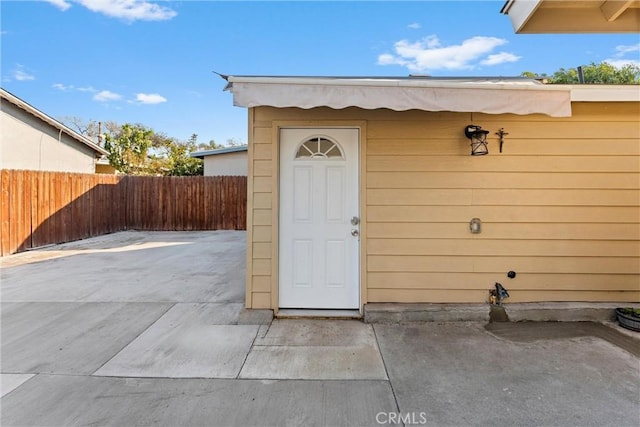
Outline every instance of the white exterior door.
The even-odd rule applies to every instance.
[[[358,176],[359,130],[338,128],[324,129],[296,129],[281,129],[280,141],[279,278],[279,307],[285,308],[359,309],[359,205]]]

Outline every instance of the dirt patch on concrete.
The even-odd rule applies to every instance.
[[[606,341],[632,354],[637,357],[640,357],[640,334],[636,337],[622,333],[612,328],[597,322],[515,322],[511,323],[491,323],[486,325],[485,329],[492,334],[499,338],[517,342],[532,342],[540,340],[547,340],[586,337],[595,337]]]

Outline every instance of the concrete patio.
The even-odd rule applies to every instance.
[[[611,324],[513,324],[497,327],[478,322],[368,324],[355,320],[272,319],[269,312],[244,310],[245,232],[137,232],[129,231],[46,248],[1,259],[1,426],[137,425],[189,426],[371,425],[553,425],[636,426],[640,417],[640,335]]]

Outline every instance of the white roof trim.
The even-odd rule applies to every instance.
[[[103,155],[108,155],[109,152],[96,144],[88,138],[76,132],[39,110],[24,101],[16,96],[5,90],[0,88],[0,98],[9,102],[41,120],[66,134],[77,141],[87,146],[102,156]]]
[[[190,153],[190,157],[199,158],[203,158],[207,156],[212,156],[232,153],[248,151],[248,145],[241,145],[239,146],[234,146],[219,148],[220,149],[209,150],[195,151]]]
[[[256,77],[228,76],[229,87],[234,96],[234,105],[248,108],[260,106],[311,108],[324,106],[336,109],[351,107],[370,109],[386,108],[398,111],[415,109],[429,111],[477,112],[493,114],[513,113],[522,115],[540,113],[555,117],[571,117],[571,86],[544,85],[529,81],[477,81],[415,79],[373,78]]]
[[[571,92],[571,100],[575,102],[640,102],[640,85],[573,85]]]

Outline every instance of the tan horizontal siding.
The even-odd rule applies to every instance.
[[[510,134],[505,137],[502,156],[517,155],[533,155],[542,156],[565,155],[582,156],[605,155],[638,155],[640,151],[640,145],[636,138],[620,139],[603,138],[599,139],[537,139],[533,141],[529,139],[515,139]],[[452,139],[432,139],[428,141],[412,139],[395,138],[385,139],[370,139],[368,149],[368,155],[391,155],[401,152],[405,155],[467,155],[470,150],[469,142],[461,133],[452,143]],[[498,149],[498,137],[493,134],[487,136],[490,152]]]
[[[369,206],[367,212],[370,222],[468,222],[471,218],[480,217],[484,223],[505,223],[509,222],[528,223],[637,223],[640,216],[640,208],[636,207],[566,206],[417,206],[397,205],[399,206]]]
[[[494,282],[500,281],[512,291],[510,301],[640,301],[640,130],[637,103],[614,104],[574,104],[572,118],[551,118],[543,116],[489,115],[473,113],[471,117],[448,115],[438,121],[424,120],[417,114],[397,125],[394,114],[368,125],[367,192],[367,242],[368,299],[372,302],[483,302]],[[488,130],[489,156],[470,157],[469,141],[463,135],[464,126],[473,122]],[[482,234],[471,235],[467,223],[474,217],[482,219]],[[503,152],[499,153],[497,129],[505,129]],[[505,277],[509,269],[519,273],[513,281]]]
[[[249,109],[249,133],[250,139],[249,174],[251,194],[248,195],[249,199],[250,217],[252,222],[248,227],[248,247],[246,299],[247,306],[251,308],[271,308],[272,274],[272,232],[273,216],[272,212],[273,172],[273,152],[271,123],[263,123],[263,127],[258,125],[255,116],[256,109]]]
[[[271,193],[273,185],[272,184],[272,177],[254,177],[253,182],[254,187],[253,188],[254,192],[259,193]]]
[[[609,240],[613,241],[626,240],[637,242],[640,238],[640,224],[636,223],[510,223],[483,223],[485,232],[474,236],[473,240],[499,239],[503,241],[511,239],[527,240],[534,239],[585,240]],[[401,222],[379,223],[368,223],[368,239],[386,239],[469,239],[468,221],[447,223],[441,222],[417,223]]]
[[[252,302],[251,307],[254,309],[267,309],[271,308],[271,292],[252,292],[252,299],[251,297]]]
[[[432,172],[421,172],[390,171],[386,172],[368,172],[367,183],[368,188],[408,189],[413,188],[457,189],[482,188],[511,189],[640,189],[640,180],[637,173],[607,172],[598,173],[594,172],[571,173],[537,172],[502,172],[498,171],[486,172],[450,172],[446,171]]]
[[[253,276],[253,291],[256,292],[262,293],[271,291],[271,276]]]
[[[640,257],[640,246],[637,241],[623,240],[619,241],[581,240],[560,240],[556,239],[540,240],[530,240],[476,239],[452,239],[440,238],[420,239],[416,238],[404,239],[382,239],[368,238],[366,251],[370,255],[434,255],[461,256],[490,254],[494,256],[510,256],[514,254],[521,256],[546,256],[563,257],[567,256],[596,257],[605,254],[609,257]]]
[[[271,242],[253,242],[253,259],[271,259],[272,253],[271,246]]]
[[[547,206],[639,206],[640,192],[636,190],[552,189],[370,189],[367,194],[369,205],[479,205],[508,206],[513,205],[526,206],[530,205]]]
[[[272,209],[253,209],[253,224],[256,226],[270,226],[272,219]]]
[[[249,301],[256,308],[272,307],[274,282],[272,243],[275,222],[273,176],[277,171],[273,139],[275,122],[319,127],[324,123],[352,125],[354,121],[366,122],[366,180],[366,231],[361,240],[366,262],[366,302],[485,302],[489,288],[498,280],[510,290],[509,302],[548,301],[640,301],[640,103],[620,103],[572,103],[572,117],[552,118],[539,114],[528,115],[437,112],[315,108],[309,109],[259,107],[252,110],[252,217]],[[476,123],[488,131],[489,156],[470,157],[469,140],[463,135],[464,126]],[[467,225],[474,216],[482,219],[482,234],[471,235]],[[499,153],[497,129],[505,130],[503,153]],[[505,277],[509,269],[519,273],[513,281]]]
[[[572,140],[597,139],[623,139],[638,138],[640,131],[635,121],[617,121],[612,117],[612,121],[595,121],[591,120],[579,121],[575,119],[570,121],[559,121],[547,120],[538,122],[538,126],[532,127],[531,121],[522,120],[509,122],[508,127],[492,123],[483,124],[483,120],[477,120],[472,124],[479,125],[493,133],[503,126],[508,134],[506,139],[528,139],[533,142],[537,140],[556,139],[561,135],[563,139]],[[463,132],[464,128],[468,123],[462,123],[463,119],[458,120],[446,120],[431,122],[420,121],[403,123],[403,126],[397,126],[395,121],[380,120],[371,122],[368,127],[368,134],[370,139],[389,138],[411,139],[440,138],[444,139],[449,138],[467,142]]]
[[[388,155],[386,156],[369,156],[367,162],[368,172],[403,171],[426,172],[444,171],[455,172],[491,172],[495,171],[512,172],[637,172],[638,166],[638,158],[634,156],[513,156],[502,156],[494,155],[473,157],[469,156],[462,157],[450,156],[422,156]]]
[[[272,148],[271,144],[267,143],[261,143],[259,144],[254,144],[253,149],[254,147],[254,159],[259,160],[272,160]]]
[[[516,255],[504,256],[499,255],[471,256],[451,256],[447,255],[429,256],[401,255],[369,255],[367,260],[368,271],[391,272],[471,272],[494,273],[500,277],[505,272],[512,270],[522,273],[569,273],[582,274],[586,273],[599,274],[640,274],[640,264],[637,257],[617,257],[537,256]]]
[[[448,289],[463,290],[467,289],[480,290],[488,290],[494,282],[499,281],[510,291],[517,292],[524,290],[543,290],[552,291],[556,290],[579,291],[583,290],[594,291],[607,291],[613,287],[621,291],[638,291],[638,279],[636,275],[626,274],[532,274],[517,275],[514,279],[507,279],[506,273],[499,275],[492,273],[445,273],[435,272],[431,273],[421,272],[376,272],[369,274],[369,287],[377,289]]]

